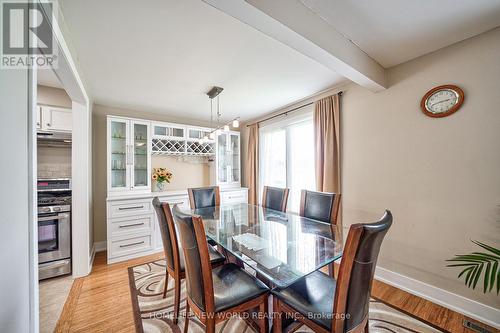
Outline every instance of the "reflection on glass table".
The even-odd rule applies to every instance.
[[[313,220],[289,213],[280,212],[253,205],[243,204],[235,204],[191,210],[190,213],[200,215],[203,220],[206,235],[234,256],[249,265],[273,284],[280,287],[288,286],[300,278],[311,273],[341,257],[342,253],[342,241],[336,227],[329,224]]]

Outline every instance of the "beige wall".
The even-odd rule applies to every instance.
[[[209,163],[212,163],[204,159],[199,159],[195,157],[184,157],[162,156],[152,156],[152,159],[151,163],[153,168],[158,168],[162,167],[172,172],[173,176],[171,183],[166,185],[166,190],[184,190],[190,187],[210,186],[210,168]],[[154,182],[152,183],[153,189],[156,190]]]
[[[67,94],[65,90],[46,86],[38,85],[37,88],[37,100],[38,104],[70,108],[72,107],[72,102],[70,98]]]
[[[500,246],[500,68],[500,28],[487,33],[390,69],[388,73],[390,88],[377,94],[355,85],[349,88],[342,98],[343,201],[344,225],[362,221],[372,221],[382,214],[385,207],[393,211],[394,224],[385,241],[379,261],[379,266],[494,307],[500,307],[500,298],[493,294],[484,295],[481,290],[472,291],[457,279],[458,269],[445,268],[445,260],[456,255],[478,250],[468,239],[479,240],[494,246]],[[465,103],[459,111],[450,117],[435,119],[425,116],[419,109],[420,98],[430,89],[440,84],[456,84],[465,91]]]
[[[465,287],[462,281],[457,280],[458,269],[446,268],[445,260],[453,256],[478,250],[469,240],[476,239],[500,248],[500,28],[387,70],[390,88],[380,93],[374,93],[354,84],[344,87],[341,107],[343,220],[346,231],[351,223],[376,221],[387,207],[394,213],[394,224],[383,245],[379,260],[379,266],[490,306],[500,309],[500,299],[495,293],[483,295],[481,287],[474,291]],[[465,103],[457,113],[447,118],[435,119],[425,116],[420,110],[419,104],[423,95],[433,87],[442,84],[457,84],[465,91]],[[246,147],[246,130],[242,135],[242,146]]]
[[[94,225],[94,242],[106,241],[106,198],[107,194],[106,153],[106,115],[111,115],[138,118],[157,121],[165,121],[200,126],[209,126],[209,123],[199,121],[180,117],[168,117],[160,114],[124,109],[115,108],[98,105],[94,105],[93,112],[93,187]],[[198,164],[192,161],[188,162],[183,162],[179,159],[171,157],[152,156],[152,167],[165,167],[171,170],[174,174],[173,182],[167,185],[167,189],[181,189],[190,186],[202,186],[208,184],[209,181],[208,168],[207,164]]]

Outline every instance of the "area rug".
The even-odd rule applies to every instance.
[[[133,308],[137,333],[175,333],[183,331],[185,315],[185,283],[181,284],[181,304],[178,325],[173,325],[174,281],[170,277],[166,299],[162,297],[165,280],[165,260],[159,260],[150,263],[128,268]],[[369,323],[370,332],[374,333],[383,332],[412,333],[432,333],[440,331],[379,301],[372,299],[370,302]],[[234,317],[217,325],[216,332],[221,333],[250,333],[255,331],[243,320],[238,317]],[[204,327],[195,316],[191,316],[189,322],[189,332],[197,333],[205,332]],[[303,326],[296,332],[313,332],[309,328]]]

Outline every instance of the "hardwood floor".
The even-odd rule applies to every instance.
[[[133,266],[159,259],[163,257],[162,253],[152,255],[111,265],[106,265],[106,252],[96,253],[93,270],[89,276],[81,278],[75,280],[57,325],[55,332],[135,332],[133,313],[127,268]],[[378,281],[374,281],[372,295],[387,304],[445,331],[456,333],[472,333],[461,325],[465,316]],[[492,332],[500,332],[499,330],[487,327]]]

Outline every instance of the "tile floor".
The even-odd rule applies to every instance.
[[[57,323],[74,280],[71,276],[64,276],[40,281],[39,288],[40,325],[40,333],[53,333]]]

